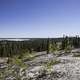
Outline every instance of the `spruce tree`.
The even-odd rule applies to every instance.
[[[49,43],[50,41],[48,37],[47,42],[47,54],[49,54]]]

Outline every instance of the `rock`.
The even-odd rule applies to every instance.
[[[4,79],[6,80],[16,80],[16,78],[12,76],[8,76],[8,77]]]
[[[75,53],[80,53],[80,48],[76,49],[74,49],[70,52]]]
[[[76,57],[80,57],[80,53],[74,53],[73,56]]]
[[[57,53],[58,56],[60,54],[61,56],[56,57],[55,58],[53,54],[46,54],[40,53],[40,55],[39,55],[34,59],[33,60],[28,62],[29,64],[33,64],[31,65],[26,69],[20,67],[15,65],[11,65],[7,71],[7,73],[4,69],[3,73],[5,77],[6,75],[5,79],[2,80],[18,80],[19,77],[20,80],[80,80],[80,57],[74,57],[70,54],[66,55],[63,55],[66,53],[60,52],[62,53]],[[60,60],[60,63],[55,65],[53,65],[48,69],[43,66],[45,65],[41,65],[43,61],[44,63],[47,59],[48,61],[51,60],[55,60],[56,58],[59,62]],[[1,63],[1,66],[3,66],[5,65]],[[77,53],[73,53],[71,54],[75,54]],[[3,70],[2,68],[4,67],[0,68]],[[17,77],[18,75],[18,78]]]
[[[5,58],[0,57],[0,63],[7,63],[8,59],[8,58],[3,57]]]
[[[46,75],[46,72],[44,66],[37,66],[35,67],[29,71],[27,71],[27,78],[33,78],[31,79],[35,78],[38,78],[44,75],[45,73]]]
[[[8,65],[7,64],[1,63],[0,65],[0,69],[4,69],[8,67]]]

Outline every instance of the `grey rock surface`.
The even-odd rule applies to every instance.
[[[60,56],[57,56],[52,53],[48,54],[45,53],[47,52],[41,52],[37,53],[35,58],[33,60],[24,62],[25,63],[29,65],[30,66],[26,69],[22,68],[21,69],[16,66],[12,66],[8,72],[7,70],[7,77],[6,74],[4,75],[5,79],[2,78],[1,80],[19,80],[15,77],[19,76],[19,79],[22,80],[80,80],[80,57],[78,57],[72,56],[76,53],[78,52],[79,54],[78,50],[79,50],[78,48],[76,52],[75,50],[75,53],[73,52],[69,53],[71,54],[66,55],[62,52],[61,54],[61,52],[56,54]],[[61,62],[57,64],[50,66],[52,67],[48,69],[43,65],[42,64],[42,63],[48,60],[48,61],[51,60],[55,60],[55,59]],[[5,74],[5,71],[4,72]]]

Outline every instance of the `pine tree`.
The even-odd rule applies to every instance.
[[[48,37],[47,42],[47,54],[49,54],[49,43],[50,41]]]

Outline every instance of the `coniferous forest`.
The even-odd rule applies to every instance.
[[[28,40],[17,41],[11,40],[0,40],[0,56],[3,57],[10,57],[14,55],[23,54],[26,52],[27,54],[27,52],[32,53],[34,51],[39,52],[43,51],[47,51],[48,54],[51,46],[52,51],[53,50],[55,50],[54,47],[57,49],[58,46],[59,49],[58,50],[70,49],[75,48],[79,48],[80,46],[80,37],[76,36],[77,37],[70,37],[66,36],[62,38],[32,38]],[[59,44],[60,42],[60,46]]]

